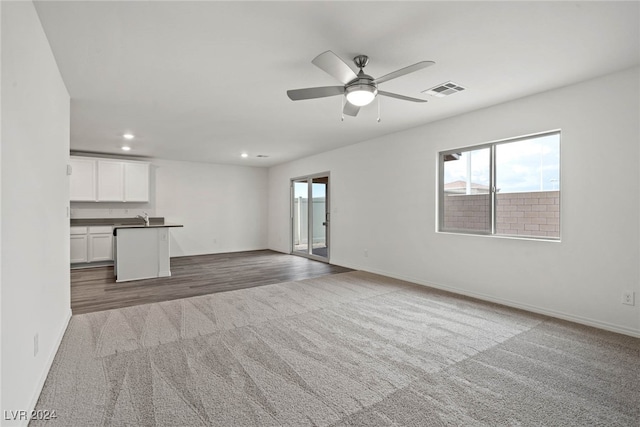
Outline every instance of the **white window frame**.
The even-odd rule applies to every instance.
[[[526,240],[540,240],[556,242],[560,242],[562,229],[560,216],[560,221],[558,237],[545,236],[525,235],[497,234],[496,229],[496,199],[497,195],[496,186],[496,146],[551,135],[557,135],[559,139],[559,149],[560,155],[558,191],[562,199],[562,193],[561,186],[562,182],[561,175],[561,163],[562,159],[561,148],[561,129],[552,130],[489,142],[480,144],[453,149],[446,150],[438,152],[437,164],[438,166],[438,179],[436,200],[437,211],[436,232],[441,233],[446,233],[476,235],[487,236],[501,238],[512,238]],[[489,200],[490,227],[489,231],[444,229],[445,213],[444,200],[445,196],[444,185],[444,158],[448,155],[458,154],[462,152],[468,152],[490,148],[489,171],[490,169]],[[560,206],[562,206],[561,199]]]

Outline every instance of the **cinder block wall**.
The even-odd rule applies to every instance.
[[[560,210],[560,191],[547,191],[545,192],[532,192],[496,194],[496,234],[559,238]],[[477,195],[455,195],[445,197],[445,208],[444,229],[451,230],[490,231],[489,194],[479,194]]]
[[[534,192],[497,194],[496,201],[496,230],[497,234],[520,235],[550,237],[559,237],[560,212],[560,191],[547,191],[545,192]]]
[[[491,227],[490,222],[490,211],[489,213],[490,201],[489,194],[475,194],[470,195],[458,195],[446,196],[444,202],[444,210],[445,214],[444,221],[444,229],[449,230],[462,230],[485,231],[490,231]]]

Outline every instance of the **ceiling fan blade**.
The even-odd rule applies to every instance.
[[[357,77],[356,73],[339,57],[331,51],[326,51],[313,59],[312,63],[338,80],[344,84],[349,82]]]
[[[352,104],[347,101],[344,106],[343,111],[344,114],[355,117],[358,113],[360,109],[361,108]]]
[[[424,99],[422,99],[414,98],[398,94],[378,90],[378,95],[382,95],[385,96],[399,99],[408,101],[424,103],[428,101]]]
[[[395,71],[374,80],[375,83],[379,84],[396,78],[419,70],[435,64],[435,62],[431,61],[422,61],[417,63]]]
[[[330,86],[326,87],[320,87],[300,89],[290,90],[287,91],[287,94],[290,99],[294,101],[300,100],[311,99],[341,95],[343,94],[345,90],[343,86]]]

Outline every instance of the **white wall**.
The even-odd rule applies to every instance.
[[[0,3],[0,215],[2,212],[2,145],[2,101],[2,57],[1,53],[2,39],[2,7]],[[2,325],[2,318],[1,314],[2,306],[2,251],[2,222],[0,216],[0,411],[4,408],[2,404],[2,389],[1,385],[2,381],[2,341],[1,337]]]
[[[267,248],[267,201],[268,171],[264,168],[173,161],[154,159],[155,187],[155,214],[164,217],[166,222],[183,224],[184,228],[171,228],[171,256],[193,255],[263,249]]]
[[[31,410],[35,404],[71,313],[70,308],[68,195],[68,180],[66,174],[69,152],[69,98],[32,2],[1,2],[2,60],[1,83],[2,101],[1,158],[1,265],[1,362],[2,416],[4,425],[26,425],[26,421],[18,422],[5,421],[5,411]],[[34,357],[34,334],[39,335],[39,353]]]
[[[640,209],[639,142],[640,138],[639,69],[633,69],[459,116],[271,168],[269,172],[269,248],[289,252],[289,178],[330,170],[332,206],[331,263],[380,273],[442,288],[634,335],[640,336],[640,300],[634,307],[620,304],[623,290],[634,290],[639,297]],[[561,242],[537,241],[436,233],[436,179],[438,151],[544,131],[562,128],[561,154],[562,158]]]

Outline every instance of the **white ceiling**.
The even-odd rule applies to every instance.
[[[36,1],[36,8],[71,97],[71,146],[73,150],[121,154],[122,134],[128,130],[136,135],[130,154],[174,159],[258,166],[269,166],[364,140],[634,66],[640,63],[639,2],[181,2],[142,2]],[[351,58],[360,53],[371,57],[365,72],[376,77],[422,60],[434,60],[436,65],[380,85],[381,89],[430,100],[420,104],[388,98],[381,99],[382,121],[378,124],[376,103],[362,109],[359,116],[340,119],[341,97],[292,102],[285,90],[340,84],[310,62],[315,56],[330,49],[351,65]],[[469,89],[445,98],[433,98],[419,92],[451,79]],[[239,157],[244,150],[251,156],[245,160]]]

